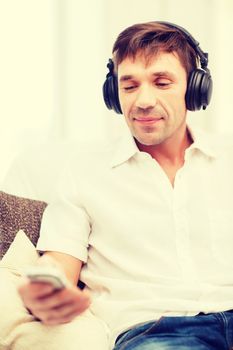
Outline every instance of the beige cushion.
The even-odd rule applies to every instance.
[[[0,306],[1,312],[4,317],[0,318],[0,349],[5,349],[4,345],[8,337],[15,328],[16,326],[27,322],[32,321],[33,317],[25,309],[17,291],[17,287],[21,281],[21,275],[20,271],[26,266],[33,264],[37,261],[38,257],[37,251],[25,233],[21,229],[16,235],[6,254],[0,262]]]
[[[38,321],[31,315],[27,312],[17,291],[17,286],[21,283],[20,270],[26,266],[34,263],[38,260],[38,255],[34,246],[26,235],[22,230],[17,233],[13,242],[4,257],[0,262],[0,308],[2,317],[0,317],[0,350],[25,350],[29,349],[38,350],[95,350],[109,350],[108,339],[108,329],[104,322],[97,318],[88,310],[69,323],[55,326],[47,326]]]
[[[20,230],[16,235],[13,241],[8,250],[0,262],[0,268],[3,267],[21,271],[20,270],[20,269],[28,265],[34,264],[37,260],[39,255],[38,254],[33,244],[24,232],[23,230]]]

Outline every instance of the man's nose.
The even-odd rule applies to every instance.
[[[152,90],[152,87],[144,86],[145,87],[141,87],[139,91],[136,99],[136,107],[143,109],[153,108],[156,105],[157,101],[157,97],[155,92],[153,88]]]

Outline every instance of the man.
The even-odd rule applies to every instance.
[[[130,133],[122,137],[109,149],[73,156],[62,180],[57,201],[47,207],[44,215],[38,249],[54,259],[62,266],[72,285],[54,294],[50,285],[24,283],[19,290],[27,308],[45,324],[50,325],[72,322],[74,318],[88,308],[109,326],[111,333],[111,347],[116,350],[193,349],[230,349],[233,345],[233,260],[232,249],[233,217],[231,213],[232,203],[232,183],[233,172],[230,146],[186,125],[186,111],[206,108],[210,101],[212,82],[207,66],[208,62],[207,55],[202,52],[197,43],[185,30],[169,23],[151,22],[131,26],[122,32],[117,39],[113,48],[113,60],[108,64],[109,70],[104,87],[104,96],[107,107],[124,114]],[[81,290],[76,287],[78,278],[86,284],[85,290]]]

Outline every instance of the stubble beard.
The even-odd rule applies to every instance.
[[[153,127],[148,126],[144,126],[142,129],[142,130],[139,131],[135,128],[131,129],[131,131],[135,139],[141,144],[147,146],[155,146],[160,144],[164,141],[170,136],[169,132],[170,131],[163,128],[159,130],[157,130]]]
[[[128,121],[126,120],[133,136],[137,141],[143,145],[148,146],[155,146],[160,144],[170,136],[170,130],[168,117],[164,110],[158,107],[153,109],[149,108],[145,110],[137,108],[130,113]],[[134,122],[135,118],[139,117],[145,117],[147,116],[153,116],[158,117],[162,119],[162,124],[156,125],[143,125],[139,126]]]

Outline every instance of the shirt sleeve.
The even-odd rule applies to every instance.
[[[68,167],[61,177],[55,198],[47,207],[44,212],[41,225],[40,236],[37,245],[37,250],[42,251],[54,251],[68,254],[84,262],[87,262],[89,236],[91,229],[91,220],[82,202],[82,196],[81,192],[82,188],[82,183],[81,178],[77,178],[73,172],[71,167]]]

